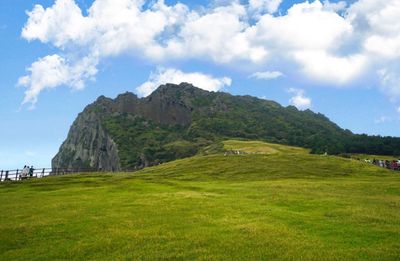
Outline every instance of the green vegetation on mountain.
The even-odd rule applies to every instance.
[[[161,260],[400,260],[400,177],[398,173],[351,159],[310,154],[304,149],[260,142],[231,140],[220,143],[226,151],[241,151],[240,155],[220,153],[177,160],[132,173],[118,174],[104,173],[63,176],[0,184],[0,260]],[[208,146],[208,150],[216,149]]]
[[[129,93],[121,95],[114,100],[101,97],[94,103],[87,107],[74,124],[66,141],[53,161],[53,167],[73,167],[77,161],[82,162],[91,161],[91,166],[108,170],[123,169],[136,169],[194,155],[204,152],[206,147],[226,139],[262,140],[270,142],[302,147],[310,149],[312,153],[319,154],[359,153],[389,155],[400,155],[400,138],[358,135],[342,129],[323,115],[310,110],[300,111],[292,106],[284,107],[275,102],[248,96],[234,96],[226,93],[205,91],[184,83],[179,85],[169,84],[161,86],[148,97],[140,99]],[[71,161],[70,151],[75,151]],[[110,162],[105,159],[115,159]]]

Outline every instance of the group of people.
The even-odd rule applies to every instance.
[[[33,166],[29,167],[30,166],[25,165],[21,173],[21,179],[25,179],[29,177],[33,177],[34,171],[34,170]]]
[[[380,167],[395,170],[400,170],[400,159],[398,160],[381,160],[375,159],[371,160],[369,159],[364,160],[368,163],[370,163]]]

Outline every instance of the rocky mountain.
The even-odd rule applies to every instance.
[[[309,110],[301,111],[292,106],[284,107],[277,103],[249,96],[235,96],[221,92],[208,92],[182,82],[180,85],[170,84],[163,85],[145,99],[128,92],[112,99],[101,96],[93,103],[87,106],[74,122],[65,141],[52,161],[52,168],[96,168],[106,170],[136,169],[213,150],[219,150],[220,141],[229,138],[254,139],[299,146],[309,148],[315,153],[327,152],[331,154],[346,153],[363,153],[400,155],[400,138],[358,135],[342,129],[323,115]]]

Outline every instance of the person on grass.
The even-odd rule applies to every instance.
[[[34,169],[32,165],[29,169],[29,177],[33,177]]]
[[[23,179],[26,179],[28,176],[29,171],[29,167],[25,165],[20,176],[22,180]]]

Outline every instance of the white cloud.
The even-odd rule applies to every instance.
[[[53,6],[45,9],[40,5],[36,5],[32,11],[28,12],[29,18],[22,31],[22,36],[28,40],[39,40],[45,43],[50,43],[62,49],[67,49],[73,47],[83,48],[100,56],[118,55],[125,52],[135,51],[151,58],[159,58],[161,45],[156,41],[156,37],[169,28],[182,22],[182,19],[187,19],[188,10],[186,6],[179,3],[173,6],[166,6],[163,1],[159,1],[153,4],[150,9],[142,10],[144,1],[134,0],[122,0],[118,1],[104,0],[95,0],[89,9],[87,16],[83,16],[81,9],[78,7],[74,0],[57,0]]]
[[[378,77],[380,78],[382,91],[389,96],[392,101],[397,100],[400,96],[400,76],[397,72],[400,65],[399,61],[400,55],[400,21],[398,18],[400,15],[400,2],[397,0],[388,0],[384,1],[380,0],[360,0],[350,7],[348,11],[348,18],[354,25],[363,38],[361,45],[371,58],[380,68],[377,72]]]
[[[400,22],[399,18],[400,12],[400,2],[397,0],[359,0],[350,7],[348,11],[348,20],[358,29],[359,33],[363,33],[364,42],[363,46],[365,50],[377,55],[392,59],[400,56]]]
[[[397,112],[400,113],[400,105],[397,109]]]
[[[20,84],[29,87],[24,102],[35,102],[40,92],[45,89],[55,88],[61,85],[70,85],[83,87],[86,80],[95,76],[97,64],[108,56],[131,55],[145,59],[156,64],[167,64],[172,59],[188,60],[192,59],[209,61],[219,64],[235,63],[242,65],[250,64],[258,70],[275,61],[279,61],[284,69],[288,67],[296,69],[308,78],[332,85],[349,86],[354,81],[379,68],[386,71],[377,75],[382,81],[381,88],[400,97],[397,87],[385,87],[389,81],[391,86],[399,86],[395,76],[388,76],[393,63],[400,67],[400,0],[360,0],[349,6],[343,1],[332,3],[328,1],[305,1],[293,5],[283,14],[277,14],[282,0],[250,0],[246,3],[235,0],[214,1],[215,5],[197,9],[190,9],[187,5],[180,3],[168,5],[162,0],[149,1],[141,0],[94,0],[85,15],[74,0],[57,0],[53,5],[47,8],[37,4],[28,14],[29,18],[22,31],[22,37],[30,41],[36,40],[53,45],[60,50],[58,65],[44,57],[30,65],[30,75],[20,79]],[[60,77],[51,76],[32,68],[47,66],[55,70]],[[86,63],[90,64],[88,71],[81,67]],[[94,57],[81,60],[71,57]]]
[[[197,72],[187,73],[183,72],[179,70],[169,68],[171,69],[160,69],[155,73],[151,74],[148,81],[139,86],[136,90],[139,96],[148,96],[161,85],[168,83],[181,84],[179,83],[185,82],[193,84],[195,86],[208,91],[220,91],[223,87],[231,85],[232,81],[230,78],[226,77],[219,78],[215,78],[209,75]]]
[[[237,60],[243,60],[257,63],[263,60],[267,55],[267,51],[261,46],[252,44],[249,40],[245,32],[248,25],[243,19],[246,13],[244,6],[235,3],[228,6],[218,7],[203,15],[195,13],[190,16],[188,20],[184,23],[175,37],[167,41],[167,47],[165,51],[173,56],[183,58],[199,58],[201,59],[208,58],[217,63],[228,63]]]
[[[294,53],[295,60],[302,64],[302,71],[306,74],[314,79],[325,82],[337,85],[344,84],[361,74],[366,66],[366,58],[362,55],[357,55],[346,57],[337,57],[333,55],[327,53],[323,51],[299,51]]]
[[[58,47],[62,47],[69,43],[75,43],[73,42],[81,43],[87,41],[87,38],[90,34],[90,32],[93,28],[88,20],[83,17],[80,9],[73,0],[57,0],[52,8],[45,9],[40,5],[35,5],[34,9],[28,13],[29,18],[22,31],[22,36],[28,40],[35,40],[37,39],[45,43],[51,42]]]
[[[392,37],[388,38],[380,36],[374,35],[373,35],[366,39],[364,46],[366,50],[384,57],[390,58],[399,57],[400,55],[400,35],[397,37]]]
[[[293,5],[288,11],[287,15],[279,16],[274,16],[267,14],[261,17],[255,28],[257,31],[255,38],[264,43],[284,51],[291,50],[328,50],[336,47],[341,43],[341,39],[352,33],[352,26],[345,19],[335,12],[331,11],[325,10],[320,1],[315,1],[311,3],[307,2]]]
[[[276,55],[280,55],[285,58],[290,62],[300,64],[300,69],[310,78],[336,84],[344,84],[359,76],[367,65],[365,57],[361,54],[347,55],[337,55],[338,48],[353,34],[353,27],[346,19],[331,9],[336,9],[323,4],[317,0],[311,3],[307,2],[293,5],[288,11],[287,15],[277,17],[267,14],[262,17],[253,29],[255,41],[263,42],[270,49],[274,49]]]
[[[258,79],[269,80],[278,78],[284,76],[282,72],[278,71],[264,71],[262,72],[257,72],[250,75],[250,78],[254,78]]]
[[[305,92],[301,89],[291,88],[287,91],[290,93],[294,95],[289,101],[290,104],[296,107],[301,110],[307,109],[311,107],[312,100],[311,99],[311,98],[305,96]]]
[[[71,65],[68,60],[56,54],[54,55],[50,55],[39,59],[35,62],[27,69],[30,74],[19,78],[18,85],[26,87],[25,96],[22,104],[30,103],[34,106],[37,101],[39,93],[47,89],[52,89],[62,85],[67,85],[75,89],[83,89],[85,80],[89,79],[97,73],[96,64],[97,66],[97,59],[86,57]]]

